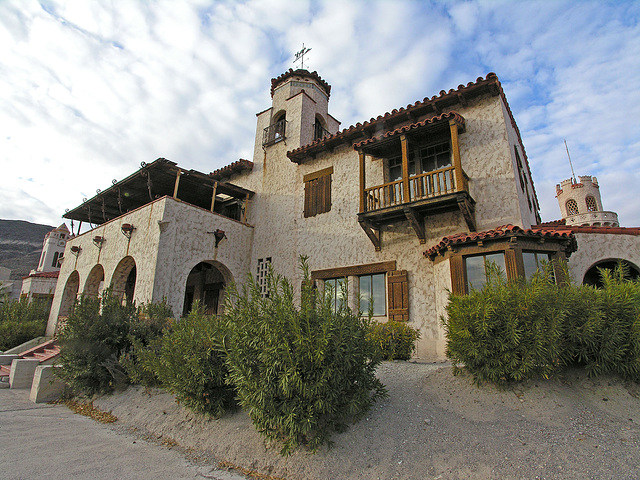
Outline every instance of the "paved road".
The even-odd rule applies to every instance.
[[[0,478],[6,480],[23,480],[38,478],[55,479],[155,479],[190,479],[241,480],[245,477],[223,470],[217,470],[214,465],[199,462],[195,465],[180,452],[165,446],[150,443],[129,433],[122,428],[103,425],[89,418],[74,414],[66,406],[31,403],[28,399],[28,390],[13,390],[2,388],[0,392]]]

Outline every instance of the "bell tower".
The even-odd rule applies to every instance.
[[[556,194],[563,219],[566,225],[575,226],[611,226],[615,227],[619,226],[617,213],[603,210],[599,186],[596,177],[588,176],[579,176],[579,182],[576,182],[574,178],[567,179],[556,185]]]

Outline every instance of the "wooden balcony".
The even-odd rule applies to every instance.
[[[426,242],[424,217],[450,211],[460,211],[470,231],[475,231],[474,207],[475,203],[469,192],[469,179],[462,168],[457,137],[458,123],[450,121],[451,156],[453,165],[416,175],[409,175],[408,160],[408,141],[405,135],[399,135],[400,148],[402,152],[403,172],[400,180],[373,186],[366,186],[365,175],[365,154],[378,154],[385,151],[360,148],[360,209],[358,220],[361,226],[374,245],[378,252],[381,248],[381,232],[383,227],[399,221],[408,221],[422,244]]]

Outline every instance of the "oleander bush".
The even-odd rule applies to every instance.
[[[558,287],[552,281],[551,270],[548,266],[543,273],[535,275],[530,282],[519,281],[507,282],[496,268],[491,268],[488,280],[481,290],[473,290],[467,295],[451,295],[444,326],[448,342],[446,352],[455,367],[461,363],[471,372],[478,383],[486,381],[499,384],[539,377],[547,377],[566,362],[564,345],[565,325],[564,320],[566,313]]]
[[[493,272],[482,290],[475,290],[466,295],[451,295],[446,317],[443,322],[447,338],[447,355],[456,367],[462,363],[478,383],[486,381],[502,385],[511,382],[547,376],[569,365],[581,365],[590,377],[613,372],[627,379],[640,381],[640,281],[628,279],[625,265],[621,264],[612,272],[605,269],[601,270],[604,287],[600,289],[583,285],[555,285],[549,265],[529,282],[521,280],[508,282]]]
[[[129,374],[134,371],[131,365],[135,364],[136,352],[132,352],[133,344],[137,342],[140,346],[152,344],[162,333],[163,329],[169,321],[170,311],[165,303],[144,305],[138,308],[129,302],[124,303],[108,289],[103,292],[102,298],[81,296],[76,302],[75,306],[58,338],[61,348],[60,369],[56,369],[56,374],[76,393],[90,395],[98,393],[105,393],[130,382]]]
[[[611,373],[615,373],[626,379],[640,381],[640,281],[629,281],[627,267],[623,264],[619,264],[614,271],[604,269],[599,272],[604,286],[600,290],[590,286],[582,286],[575,288],[574,297],[569,304],[571,313],[568,317],[567,329],[572,362],[584,367],[589,376]]]
[[[390,321],[383,323],[372,323],[368,335],[368,339],[376,345],[383,360],[409,360],[416,348],[416,342],[420,337],[420,333],[417,329],[410,327],[406,322]]]
[[[222,347],[222,340],[226,332],[226,323],[216,316],[205,315],[199,303],[195,302],[194,307],[189,315],[175,322],[170,330],[166,330],[164,336],[155,344],[154,348],[145,350],[139,357],[147,370],[152,372],[159,380],[163,388],[174,394],[177,400],[194,411],[208,414],[218,417],[237,408],[234,386],[226,384],[227,370],[224,351]]]
[[[348,422],[355,421],[363,416],[376,400],[386,395],[386,389],[375,376],[375,370],[380,361],[376,354],[375,346],[366,340],[370,322],[340,304],[335,312],[329,295],[322,295],[311,285],[306,258],[301,257],[301,267],[304,278],[299,309],[295,304],[292,284],[285,278],[270,271],[267,277],[267,295],[263,297],[259,286],[251,276],[241,289],[230,288],[225,310],[225,318],[228,324],[228,334],[224,341],[229,371],[229,381],[237,390],[239,401],[249,414],[255,427],[267,438],[283,443],[281,454],[286,455],[302,445],[315,452],[322,444],[331,445],[330,437],[333,432],[344,430]]]
[[[50,302],[36,299],[30,302],[25,298],[18,300],[12,300],[5,296],[0,303],[0,352],[17,346],[36,337],[43,336],[46,328],[50,306]]]

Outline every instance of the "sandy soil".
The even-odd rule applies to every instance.
[[[529,382],[510,389],[500,390],[490,386],[476,387],[467,374],[453,376],[451,366],[408,362],[386,362],[378,369],[378,376],[388,388],[390,396],[376,404],[367,417],[344,433],[334,435],[335,446],[313,455],[302,451],[286,458],[280,456],[278,445],[268,446],[253,427],[246,413],[241,412],[216,420],[193,414],[174,402],[173,397],[159,390],[150,391],[137,387],[96,400],[96,406],[117,415],[119,423],[173,441],[210,459],[227,461],[251,470],[287,479],[395,479],[610,478],[623,479],[640,478],[640,386],[612,377],[589,379],[578,369],[551,380]]]

